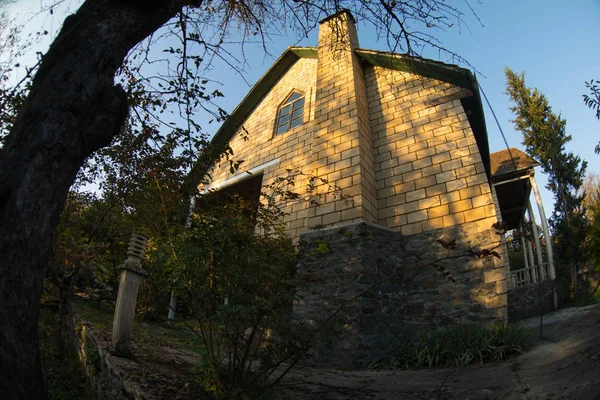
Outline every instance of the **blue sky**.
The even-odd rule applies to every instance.
[[[566,148],[589,162],[588,172],[600,172],[600,156],[594,153],[594,147],[600,140],[600,121],[596,120],[594,113],[582,103],[582,94],[586,92],[585,81],[600,79],[600,53],[597,48],[600,35],[600,0],[580,0],[569,2],[554,0],[539,1],[505,0],[482,0],[481,4],[470,1],[483,25],[467,15],[469,29],[462,29],[460,35],[455,29],[436,34],[447,48],[459,54],[477,70],[478,81],[488,97],[504,131],[509,146],[522,148],[520,134],[514,131],[508,96],[504,94],[505,88],[504,66],[508,66],[516,71],[525,71],[527,84],[540,90],[547,96],[554,111],[560,112],[567,121],[567,131],[573,138]],[[244,73],[244,79],[253,85],[288,45],[314,46],[317,42],[317,31],[307,37],[299,42],[293,32],[274,37],[269,46],[270,58],[256,48],[247,52],[247,66]],[[226,96],[221,105],[226,111],[232,111],[250,88],[243,79],[226,67],[220,66],[211,72],[211,78],[223,83],[221,90]],[[78,0],[67,1],[51,16],[47,13],[40,15],[32,25],[37,29],[43,28],[52,32],[59,27],[66,7],[75,10]],[[491,152],[506,148],[488,107],[484,105]],[[358,22],[358,30],[361,47],[386,51],[385,42],[377,42],[374,31]],[[40,0],[20,0],[8,9],[12,12],[40,11]],[[553,206],[552,195],[543,188],[543,198],[547,215],[551,214]],[[429,50],[424,56],[442,61],[450,61]],[[545,185],[546,179],[538,169],[536,173],[540,187]],[[215,131],[216,127],[205,125],[207,129]],[[459,8],[463,3],[457,2]]]

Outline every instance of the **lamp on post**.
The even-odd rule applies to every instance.
[[[138,288],[141,279],[146,273],[142,268],[141,263],[144,258],[148,239],[145,235],[137,233],[133,233],[131,237],[127,253],[128,257],[124,263],[120,266],[121,272],[119,288],[114,316],[112,336],[112,344],[116,355],[127,356],[131,356],[131,341]]]

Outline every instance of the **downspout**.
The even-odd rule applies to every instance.
[[[537,223],[533,211],[530,200],[528,198],[527,202],[529,217],[532,224],[532,230],[535,243],[536,252],[538,263],[538,270],[540,282],[546,279],[545,269],[543,264],[543,260],[542,251],[539,238],[539,232],[537,228]]]
[[[171,292],[167,322],[170,325],[175,319],[176,314],[177,296],[174,288]],[[196,196],[192,195],[190,198],[190,205],[188,213],[186,220],[185,227],[186,229],[190,229],[192,225],[193,215],[195,210],[196,202]]]

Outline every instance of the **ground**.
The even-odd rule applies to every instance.
[[[522,322],[537,336],[533,350],[508,362],[467,368],[411,371],[339,371],[310,368],[301,369],[288,376],[278,390],[280,397],[290,400],[331,399],[353,399],[357,400],[376,399],[526,399],[569,399],[586,400],[600,399],[600,304],[585,307],[563,309],[544,317],[543,338],[539,339],[539,318],[532,318]]]
[[[536,336],[534,349],[508,362],[467,368],[409,371],[344,371],[306,367],[299,368],[290,373],[277,388],[274,399],[300,400],[383,399],[532,399],[564,399],[591,400],[600,399],[600,303],[590,306],[569,308],[544,316],[543,339],[539,339],[539,317],[523,321]],[[135,398],[156,399],[205,399],[210,397],[200,386],[194,375],[201,360],[202,349],[195,348],[193,338],[177,329],[137,324],[134,348],[135,359],[129,360],[108,356],[114,365],[128,377],[128,385]],[[110,327],[108,321],[93,328],[99,345],[108,348],[110,344]]]
[[[196,336],[189,330],[152,322],[135,322],[132,343],[133,359],[123,358],[108,354],[101,368],[110,368],[115,376],[124,377],[123,387],[128,394],[121,398],[129,398],[153,400],[202,399],[212,399],[213,397],[203,389],[198,378],[199,366],[205,353]],[[112,351],[111,344],[112,315],[105,310],[101,310],[82,303],[74,304],[75,315],[85,323],[88,339],[92,338],[96,346],[108,351]]]

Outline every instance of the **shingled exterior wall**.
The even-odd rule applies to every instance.
[[[264,186],[296,169],[329,181],[308,195],[305,189],[306,177],[298,177],[294,190],[305,196],[287,205],[285,221],[288,234],[300,242],[299,277],[314,283],[302,288],[294,311],[296,320],[315,322],[326,314],[323,305],[333,306],[371,282],[371,277],[417,264],[411,253],[420,253],[428,260],[447,257],[448,252],[439,246],[438,239],[458,240],[460,249],[496,249],[501,258],[489,258],[484,261],[465,257],[443,262],[444,268],[452,273],[453,281],[433,265],[408,286],[402,280],[386,287],[388,295],[407,303],[408,314],[396,315],[387,308],[375,312],[382,320],[422,324],[433,308],[445,312],[451,320],[488,322],[507,319],[506,297],[508,265],[505,248],[492,225],[499,220],[500,214],[494,201],[478,145],[459,96],[464,89],[449,83],[402,71],[372,65],[357,56],[358,40],[351,15],[342,13],[321,24],[318,50],[311,53],[318,58],[301,58],[283,74],[230,141],[234,159],[243,159],[242,170],[231,174],[228,161],[214,167],[212,174],[214,185],[275,159],[280,162],[267,168],[263,177]],[[355,305],[345,315],[352,320],[334,339],[338,345],[323,344],[321,355],[338,366],[363,366],[368,359],[391,346],[398,332],[386,331],[376,338],[367,315],[374,306],[363,302]],[[293,89],[306,95],[304,124],[280,135],[274,135],[277,110]],[[341,243],[338,236],[357,229],[366,234],[351,248]],[[326,239],[336,243],[326,257],[315,257],[314,251]],[[327,191],[329,184],[339,187],[352,201],[342,201]],[[327,348],[347,348],[349,356],[335,361]],[[423,296],[415,296],[419,283],[423,284]],[[377,237],[376,245],[368,241],[369,236]]]

